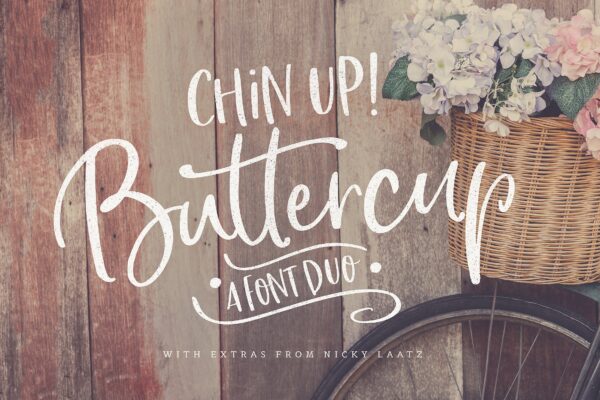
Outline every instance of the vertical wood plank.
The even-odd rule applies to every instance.
[[[193,208],[192,217],[198,220],[202,196],[217,192],[215,179],[192,183],[179,177],[178,169],[181,164],[190,163],[201,169],[213,169],[215,165],[215,144],[214,127],[200,130],[188,120],[186,103],[188,82],[198,68],[213,68],[213,1],[194,2],[175,8],[164,2],[150,1],[111,4],[92,2],[84,3],[84,46],[86,145],[90,146],[98,140],[115,137],[128,139],[136,146],[142,160],[135,189],[151,195],[166,207],[189,201],[199,203]],[[219,329],[196,317],[191,304],[191,296],[199,297],[209,312],[218,314],[218,298],[206,283],[217,271],[216,240],[214,233],[205,235],[201,244],[188,248],[177,242],[166,270],[151,287],[137,289],[130,285],[125,274],[126,260],[134,240],[149,217],[144,208],[134,204],[125,204],[101,220],[107,267],[118,280],[110,284],[101,281],[94,275],[90,278],[94,384],[95,398],[218,398],[220,381],[219,362],[208,356],[210,350],[219,350]],[[114,193],[120,183],[125,165],[124,155],[114,152],[104,156],[98,169],[99,199]],[[141,274],[152,270],[162,255],[161,237],[151,236],[142,248]],[[202,352],[201,359],[165,359],[162,351],[178,351]],[[213,104],[209,97],[201,97],[198,104],[202,111],[212,110]]]
[[[44,398],[91,398],[86,276],[86,255],[84,229],[82,180],[78,178],[66,197],[61,223],[68,248],[61,250],[54,240],[52,216],[55,198],[63,177],[80,155],[83,147],[81,100],[79,25],[79,12],[77,0],[40,2],[1,2],[0,7],[0,210],[3,219],[0,225],[0,379],[0,398],[21,399]]]
[[[400,190],[396,194],[383,190],[377,203],[380,221],[391,221],[400,213],[410,195],[417,175],[423,172],[428,174],[428,192],[429,199],[437,188],[450,162],[449,146],[433,147],[419,137],[421,110],[419,102],[403,102],[384,100],[381,96],[381,88],[388,70],[389,57],[393,49],[391,24],[411,8],[411,1],[371,1],[337,1],[336,26],[336,40],[337,56],[349,55],[358,57],[365,68],[365,82],[350,98],[350,117],[345,117],[338,108],[338,135],[349,142],[348,148],[341,153],[339,160],[342,189],[356,182],[364,189],[374,173],[383,168],[391,169],[399,176]],[[402,300],[404,309],[430,299],[460,292],[460,271],[448,262],[447,251],[446,222],[447,217],[445,204],[442,200],[425,216],[412,210],[397,228],[387,234],[376,234],[370,231],[364,222],[361,201],[348,201],[345,221],[341,231],[342,241],[368,247],[365,263],[359,270],[356,286],[384,289],[397,294]],[[380,377],[374,382],[382,382],[381,374],[394,384],[386,388],[364,382],[362,389],[357,387],[349,398],[413,398],[415,387],[423,398],[454,398],[457,394],[451,379],[443,375],[446,370],[444,351],[460,366],[461,334],[457,331],[448,331],[445,348],[437,347],[442,342],[439,336],[431,335],[414,341],[407,347],[424,350],[425,360],[403,360],[405,368],[380,366],[376,373]],[[391,307],[379,296],[352,296],[344,299],[344,308],[352,310],[364,307],[372,307],[376,310],[385,311]],[[374,326],[357,324],[344,315],[344,348],[349,347]],[[369,93],[369,56],[372,51],[379,54],[376,106],[371,105]],[[373,261],[382,264],[382,271],[376,274],[369,271],[369,266]],[[370,114],[373,107],[379,112],[374,118]],[[434,384],[436,377],[440,379],[440,384]],[[427,375],[428,382],[421,380]],[[456,375],[462,372],[457,368]]]
[[[181,204],[186,201],[191,202],[190,225],[195,226],[199,220],[204,197],[216,193],[216,179],[212,177],[196,181],[185,180],[178,175],[179,166],[190,163],[198,170],[207,171],[216,167],[215,125],[201,128],[193,124],[188,115],[186,103],[189,80],[198,69],[209,69],[214,76],[213,61],[214,29],[213,22],[213,0],[182,3],[174,7],[171,3],[160,0],[153,0],[148,4],[146,12],[146,35],[144,53],[144,78],[150,118],[148,143],[150,174],[153,196],[164,205]],[[191,297],[196,296],[210,315],[219,315],[218,292],[208,286],[210,279],[218,274],[217,245],[216,234],[208,228],[199,243],[189,248],[176,239],[171,258],[165,271],[152,286],[144,289],[145,308],[157,304],[146,326],[153,331],[154,343],[150,349],[161,358],[163,350],[200,351],[200,357],[187,359],[164,359],[156,364],[164,399],[218,399],[220,395],[220,361],[209,356],[211,351],[219,350],[219,327],[198,317],[192,306]],[[143,248],[145,264],[153,265],[162,257],[162,235],[157,235]],[[214,107],[209,83],[202,83],[197,98],[200,115],[211,115]],[[174,215],[174,226],[178,227],[178,216]]]
[[[384,168],[392,169],[399,177],[401,189],[395,194],[383,192],[377,204],[382,213],[378,217],[383,221],[389,221],[397,216],[404,206],[412,191],[416,176],[423,172],[428,173],[429,193],[434,193],[450,162],[449,145],[433,147],[419,137],[421,110],[418,102],[404,102],[383,100],[380,90],[388,70],[388,63],[392,50],[391,24],[411,7],[408,1],[362,1],[358,2],[338,1],[336,25],[337,55],[350,55],[358,57],[365,67],[368,80],[369,52],[377,52],[379,60],[378,73],[377,116],[372,117],[368,81],[352,94],[349,103],[351,116],[345,117],[338,111],[339,136],[349,141],[348,148],[340,153],[340,174],[343,188],[355,182],[364,188],[373,174]],[[458,292],[460,288],[460,272],[447,262],[446,212],[444,203],[439,202],[427,216],[412,211],[394,231],[382,235],[372,233],[363,220],[362,201],[348,201],[347,217],[341,229],[342,241],[364,245],[368,248],[367,265],[362,268],[360,278],[366,286],[384,288],[398,294],[406,308],[429,299]],[[346,319],[344,343],[350,345],[373,326],[358,325]],[[353,309],[376,303],[379,298],[352,297],[344,300],[345,307]],[[371,274],[367,268],[371,262],[380,262],[384,268],[380,274]]]
[[[215,3],[216,45],[216,71],[225,91],[233,90],[233,68],[239,68],[244,86],[249,126],[243,129],[237,121],[232,96],[225,97],[226,124],[217,126],[218,166],[229,165],[234,134],[243,133],[243,160],[266,152],[273,127],[267,124],[262,110],[258,122],[252,119],[250,111],[250,81],[260,81],[261,66],[268,65],[280,85],[284,83],[286,63],[292,64],[291,89],[292,117],[286,118],[276,100],[274,104],[275,124],[281,131],[280,146],[318,137],[336,136],[335,112],[322,116],[316,115],[310,105],[308,78],[311,66],[324,71],[334,64],[334,3],[316,0],[299,2],[266,0],[257,2],[219,1]],[[308,350],[341,349],[341,308],[339,300],[329,300],[261,320],[234,327],[222,327],[221,342],[223,350],[266,350],[266,359],[250,360],[227,358],[222,363],[222,395],[224,399],[306,399],[310,397],[324,374],[333,363],[333,359],[276,359],[272,356],[275,350]],[[234,262],[244,265],[253,265],[310,245],[338,241],[338,235],[326,222],[304,234],[293,231],[287,222],[286,208],[288,196],[293,185],[304,183],[310,187],[310,202],[301,215],[302,221],[310,221],[319,213],[327,198],[330,176],[337,168],[335,151],[322,145],[318,148],[305,148],[278,157],[275,196],[277,221],[282,235],[291,237],[290,248],[279,250],[268,240],[255,247],[249,247],[240,241],[220,241],[220,253],[229,255]],[[240,189],[241,207],[245,225],[253,238],[261,231],[264,223],[264,163],[242,170]],[[238,285],[242,284],[242,273],[235,273],[220,259],[220,274],[224,284],[221,293],[221,319],[230,320],[248,316],[247,306],[241,314],[234,308],[227,310],[228,298],[226,289],[233,280]],[[225,230],[232,232],[229,202],[229,176],[219,176],[218,181],[220,217],[225,219]],[[322,249],[303,256],[319,263],[338,255],[336,249]],[[294,257],[272,268],[296,265],[304,258]],[[290,299],[279,304],[259,308],[260,312],[290,304]],[[304,284],[298,300],[307,298]],[[256,78],[251,78],[249,69],[256,69]],[[255,276],[262,276],[258,270]],[[340,288],[332,287],[331,292]]]
[[[147,92],[144,87],[144,42],[146,35],[146,2],[139,0],[127,2],[102,2],[83,0],[83,32],[84,125],[86,149],[101,140],[116,137],[128,140],[137,148],[140,156],[140,170],[133,189],[148,194],[151,189],[149,129],[150,121]],[[92,259],[88,261],[89,275],[93,386],[95,398],[158,398],[161,394],[160,379],[157,375],[155,361],[157,350],[150,330],[145,329],[145,319],[151,318],[151,309],[141,298],[141,291],[128,282],[126,271],[127,258],[135,238],[143,226],[145,209],[138,204],[126,203],[108,214],[100,215],[100,232],[107,270],[117,281],[110,283],[102,282],[95,273]],[[99,203],[118,189],[125,170],[126,158],[122,151],[108,151],[97,158],[97,194]]]

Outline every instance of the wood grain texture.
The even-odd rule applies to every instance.
[[[388,189],[383,190],[377,202],[378,218],[382,221],[391,221],[399,214],[409,198],[417,175],[423,172],[428,174],[428,199],[435,192],[450,162],[449,146],[433,147],[419,137],[421,110],[419,103],[383,100],[379,89],[375,106],[371,104],[369,93],[369,52],[378,52],[378,89],[382,86],[388,70],[388,63],[392,48],[391,24],[410,7],[410,1],[384,1],[337,1],[336,26],[336,47],[338,56],[351,55],[359,58],[365,68],[365,84],[350,96],[350,117],[343,116],[338,104],[338,135],[349,142],[348,148],[340,153],[339,164],[342,189],[356,182],[364,189],[374,173],[383,168],[392,169],[399,177],[400,189],[395,195]],[[361,201],[348,201],[347,216],[341,231],[342,242],[364,245],[368,249],[357,277],[356,287],[367,287],[387,290],[399,295],[404,309],[430,299],[460,292],[460,271],[447,262],[446,209],[443,197],[428,215],[421,215],[414,210],[391,232],[379,235],[371,232],[364,221]],[[461,364],[461,336],[459,330],[431,334],[413,341],[401,349],[424,349],[426,360],[406,360],[388,363],[380,362],[373,372],[379,379],[368,379],[353,391],[348,398],[379,398],[383,399],[412,398],[418,393],[421,398],[457,398],[458,394],[451,379],[446,376],[445,351],[457,366]],[[350,296],[344,299],[344,310],[353,310],[371,306],[382,315],[390,309],[389,301],[379,296]],[[345,313],[344,318],[344,348],[349,347],[374,326],[354,323]],[[368,270],[371,262],[381,262],[382,272],[375,274]],[[378,110],[377,117],[370,116],[372,107]],[[389,381],[390,385],[379,385],[384,381]],[[456,374],[461,377],[461,371],[457,367]]]
[[[345,117],[338,109],[338,122],[339,136],[349,141],[348,148],[340,153],[340,175],[343,189],[356,182],[364,188],[373,174],[384,168],[389,168],[399,176],[400,190],[395,194],[384,188],[377,202],[380,221],[390,221],[398,215],[408,200],[417,175],[423,172],[428,174],[428,196],[435,192],[450,162],[448,143],[441,147],[432,147],[419,137],[421,110],[419,103],[383,100],[379,91],[375,107],[379,113],[373,118],[370,113],[373,106],[370,101],[368,79],[369,52],[378,52],[378,85],[380,89],[387,73],[389,57],[392,51],[391,23],[409,7],[409,1],[360,1],[350,2],[338,1],[336,21],[337,56],[351,55],[359,58],[365,68],[365,84],[350,96],[350,117]],[[361,283],[356,286],[379,288],[396,293],[401,299],[405,308],[433,298],[458,292],[460,288],[460,272],[447,262],[446,209],[443,197],[428,215],[422,215],[412,210],[397,228],[386,234],[376,234],[370,231],[364,221],[361,201],[349,201],[345,220],[341,231],[342,241],[366,246],[368,250],[358,278]],[[351,310],[374,305],[376,310],[386,310],[390,306],[377,297],[351,297],[344,299],[344,307]],[[345,317],[344,346],[349,346],[373,326],[359,325]],[[372,274],[368,267],[374,261],[383,265],[382,273]]]
[[[322,116],[315,115],[310,105],[308,78],[311,66],[324,71],[334,64],[334,8],[332,3],[316,0],[299,2],[266,0],[257,2],[219,1],[215,3],[216,43],[216,74],[222,79],[224,90],[233,90],[233,68],[240,68],[244,89],[248,95],[251,79],[249,69],[255,68],[259,78],[262,65],[268,65],[281,86],[284,81],[286,63],[292,63],[292,117],[286,118],[277,102],[274,102],[275,125],[281,130],[280,146],[311,138],[336,135],[335,113]],[[240,241],[220,241],[220,253],[229,255],[236,264],[247,265],[263,262],[309,245],[338,241],[338,234],[326,223],[322,223],[308,233],[300,234],[292,230],[288,223],[285,210],[289,193],[294,185],[303,183],[310,187],[311,195],[310,202],[299,217],[305,222],[314,219],[325,203],[331,174],[337,169],[336,154],[331,148],[322,145],[285,154],[278,158],[275,197],[277,221],[282,235],[291,236],[291,245],[286,249],[278,249],[268,239],[256,247],[248,247]],[[270,355],[276,350],[308,350],[341,349],[341,303],[334,299],[236,327],[222,327],[221,343],[223,350],[266,350]],[[292,360],[277,359],[270,356],[263,360],[224,359],[222,363],[222,398],[227,399],[308,399],[319,382],[334,360],[321,358]],[[252,119],[247,101],[249,127],[243,128],[236,121],[233,99],[229,96],[225,101],[227,123],[217,127],[218,166],[229,165],[232,144],[235,132],[244,133],[242,160],[266,152],[272,127],[265,122],[263,110],[258,121]],[[265,216],[263,195],[264,163],[242,171],[240,184],[242,216],[250,234],[254,238],[262,229]],[[220,217],[224,219],[226,230],[231,233],[228,176],[219,176],[218,181]],[[249,314],[227,309],[227,292],[221,290],[221,319],[230,321]],[[221,260],[220,273],[226,289],[232,281],[241,284],[243,275],[228,268]],[[320,262],[339,254],[334,248],[309,253],[304,257]],[[303,259],[296,257],[271,268],[297,264]],[[300,298],[306,298],[305,286],[300,288]],[[268,307],[261,307],[254,313],[268,311]],[[327,289],[335,292],[340,286]],[[292,303],[287,299],[280,306]],[[263,275],[259,270],[254,276]]]
[[[461,271],[448,263],[446,243],[446,213],[442,198],[427,216],[412,211],[394,231],[379,236],[369,231],[362,217],[362,199],[350,196],[340,233],[331,228],[328,219],[307,234],[295,232],[287,223],[285,208],[291,187],[303,183],[311,189],[310,205],[301,212],[301,221],[313,220],[327,199],[330,174],[339,169],[341,191],[356,182],[364,189],[371,175],[383,167],[398,173],[402,188],[396,194],[382,192],[378,205],[381,220],[392,219],[404,205],[418,173],[428,172],[431,195],[450,163],[448,147],[432,148],[418,137],[420,110],[418,104],[377,100],[378,116],[372,118],[368,87],[368,54],[379,53],[378,88],[382,85],[392,47],[390,24],[410,6],[411,0],[261,1],[202,0],[173,3],[161,0],[103,1],[90,0],[0,1],[0,216],[0,399],[68,398],[73,399],[308,399],[334,359],[274,359],[275,350],[339,350],[347,348],[373,327],[349,321],[349,312],[368,306],[383,314],[391,305],[379,296],[356,296],[323,302],[253,323],[219,329],[195,316],[190,299],[196,295],[210,316],[231,321],[251,314],[228,309],[228,283],[242,284],[243,273],[234,273],[223,261],[223,253],[242,266],[262,262],[308,245],[339,241],[367,246],[368,253],[323,249],[272,267],[295,265],[308,258],[321,262],[348,253],[361,260],[354,284],[330,286],[319,294],[366,287],[389,290],[399,295],[405,307],[461,290]],[[105,261],[114,283],[101,282],[87,256],[82,173],[70,184],[61,219],[67,249],[60,249],[53,238],[52,212],[57,191],[68,170],[85,149],[106,138],[124,138],[135,144],[142,161],[134,189],[152,195],[165,206],[192,201],[191,219],[198,219],[204,196],[218,193],[220,218],[231,232],[228,175],[191,182],[180,178],[176,169],[187,162],[200,171],[228,165],[235,133],[244,133],[242,159],[266,152],[272,127],[281,129],[280,146],[311,138],[338,135],[350,143],[339,155],[327,147],[311,147],[278,158],[276,186],[276,218],[282,234],[293,239],[289,249],[278,249],[268,240],[254,248],[237,241],[219,241],[209,228],[197,246],[185,247],[177,240],[169,266],[152,288],[136,289],[127,281],[126,262],[134,240],[150,216],[144,207],[129,201],[100,218]],[[233,69],[241,68],[248,128],[236,122],[233,96],[225,97],[226,124],[200,128],[190,123],[185,104],[189,79],[200,67],[212,71],[227,91],[233,89]],[[335,109],[325,116],[317,116],[310,105],[308,71],[316,66],[321,74],[322,100],[327,97],[324,73],[342,55],[358,56],[366,72],[362,87],[350,95],[348,118]],[[413,396],[414,386],[398,384],[414,376],[425,377],[440,371],[444,349],[458,366],[461,362],[461,332],[451,332],[443,350],[438,337],[419,338],[410,346],[430,349],[431,359],[392,374],[384,364],[370,373],[390,385],[374,389],[368,384],[353,391],[354,398]],[[281,86],[287,63],[292,63],[292,117],[285,117],[272,92],[276,124],[267,125],[262,108],[257,121],[250,114],[250,82],[260,82],[260,67],[268,64]],[[264,224],[264,163],[242,171],[241,202],[245,225],[254,238]],[[530,298],[596,318],[597,304],[559,289],[500,283],[500,293]],[[116,192],[127,163],[123,153],[112,149],[99,157],[97,182],[99,202]],[[600,10],[600,0],[522,0],[521,6],[544,8],[550,16],[569,17],[585,6]],[[438,374],[430,380],[417,382],[426,398],[457,398],[448,377]],[[141,251],[140,275],[149,272],[161,254],[160,238],[152,235]],[[217,349],[267,351],[266,360],[214,359],[207,355]],[[198,100],[203,116],[213,112],[211,83],[202,83]],[[563,354],[547,340],[535,361],[546,366]],[[165,360],[162,350],[202,351],[201,359]],[[463,274],[462,289],[464,293],[492,293],[493,282],[486,280],[474,289]],[[207,285],[213,276],[220,276],[224,282],[220,292]],[[466,363],[457,376],[471,376],[476,363]],[[371,262],[380,262],[384,269],[377,275],[368,271]],[[484,345],[485,331],[480,329],[476,344]],[[482,0],[480,4],[494,6],[504,1]],[[449,383],[449,387],[434,385],[435,379]],[[557,367],[541,371],[557,375]]]
[[[214,177],[197,180],[184,179],[178,175],[179,166],[190,163],[199,171],[213,170],[216,164],[215,125],[201,128],[192,123],[187,112],[186,101],[189,81],[196,71],[203,68],[213,71],[213,0],[186,2],[185,7],[174,7],[169,2],[155,0],[146,5],[146,34],[144,54],[144,82],[149,114],[148,144],[151,185],[155,198],[166,207],[187,201],[191,202],[190,226],[195,226],[199,220],[204,197],[216,193],[216,181]],[[218,399],[220,395],[220,361],[210,357],[210,352],[219,349],[219,327],[198,317],[194,311],[191,300],[192,296],[196,296],[210,315],[219,315],[218,292],[208,286],[209,279],[218,275],[217,240],[215,233],[208,228],[197,245],[186,247],[176,238],[171,258],[165,271],[153,285],[143,289],[144,304],[157,304],[145,326],[153,332],[154,341],[149,350],[161,358],[163,350],[201,351],[201,358],[162,360],[155,364],[165,399]],[[162,257],[162,235],[153,235],[143,249],[144,264],[153,265]],[[197,98],[200,114],[205,115],[211,114],[214,106],[209,83],[204,83]],[[178,227],[178,214],[172,216],[174,227]]]
[[[79,17],[77,1],[50,1],[46,2],[1,2],[0,7],[0,210],[2,217],[0,228],[0,383],[0,399],[89,398],[91,394],[86,281],[86,257],[81,179],[77,179],[66,197],[62,223],[67,249],[60,249],[53,238],[52,212],[57,191],[64,176],[80,154],[83,147],[80,76]]]
[[[515,0],[510,2],[514,3],[524,8],[537,8],[545,10],[548,16],[569,19],[579,11],[586,8],[593,8],[594,0],[573,0],[565,1],[543,0]],[[508,2],[509,1],[495,0],[475,0],[474,2],[479,5],[485,7],[496,7]]]
[[[127,258],[134,240],[144,225],[146,208],[136,203],[126,202],[108,214],[99,215],[101,240],[105,249],[104,258],[108,272],[117,280],[111,283],[104,282],[96,275],[91,257],[88,263],[91,330],[93,387],[94,397],[99,399],[160,398],[162,390],[155,363],[157,352],[152,331],[146,328],[146,321],[152,318],[153,306],[142,298],[142,291],[129,283],[126,272]],[[87,148],[101,140],[111,138],[122,138],[131,142],[137,149],[140,156],[140,168],[133,190],[151,194],[150,153],[149,145],[150,113],[145,85],[144,44],[146,36],[146,2],[136,0],[128,2],[109,2],[83,1],[83,67],[85,148]],[[122,150],[110,149],[97,157],[97,194],[99,203],[117,190],[122,180],[127,160]]]

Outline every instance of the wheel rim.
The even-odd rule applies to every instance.
[[[397,348],[424,333],[434,331],[451,325],[464,324],[487,323],[492,317],[490,308],[482,308],[478,309],[469,309],[453,311],[423,319],[397,331],[371,348],[358,348],[369,351],[369,357],[358,359],[349,370],[338,381],[334,388],[330,393],[330,398],[339,399],[344,398],[354,386],[374,364],[380,361],[376,355],[377,351],[385,352],[391,349]],[[539,331],[559,337],[567,343],[573,344],[573,350],[584,351],[591,345],[589,339],[559,324],[535,315],[509,310],[498,309],[493,311],[497,326],[501,324],[511,324],[532,329],[539,329]],[[487,383],[483,383],[483,398],[487,389]],[[498,398],[505,397],[503,392]],[[559,384],[557,391],[561,388]]]

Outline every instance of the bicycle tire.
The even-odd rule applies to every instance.
[[[349,350],[375,352],[401,337],[406,336],[417,329],[434,329],[445,324],[452,324],[465,315],[483,318],[490,315],[494,300],[493,296],[473,295],[453,295],[432,300],[415,306],[400,313],[396,316],[376,327],[354,344]],[[495,306],[495,315],[502,315],[510,317],[521,322],[559,333],[588,349],[594,336],[595,328],[582,317],[569,312],[527,300],[497,296]],[[313,396],[313,400],[326,400],[339,398],[343,393],[345,386],[353,380],[352,375],[367,367],[369,362],[375,362],[370,358],[346,358],[339,360],[320,384]]]

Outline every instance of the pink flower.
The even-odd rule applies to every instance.
[[[583,149],[585,150],[595,158],[600,160],[600,90],[598,90],[593,97],[576,116],[574,123],[575,130],[585,138],[585,142]]]
[[[562,68],[562,75],[567,77],[571,80],[575,80],[584,76],[587,74],[600,72],[600,28],[594,24],[594,20],[592,12],[588,10],[582,10],[574,17],[569,21],[562,23],[555,29],[554,36],[554,43],[545,49],[549,60],[561,64]]]
[[[596,159],[600,160],[600,128],[595,128],[587,131],[586,142],[586,147],[588,152]]]

